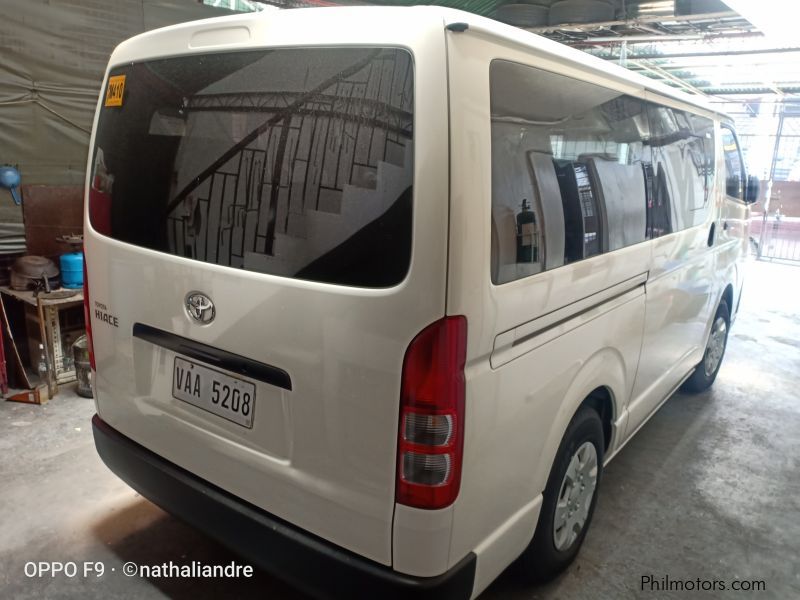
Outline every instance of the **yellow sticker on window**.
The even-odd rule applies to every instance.
[[[117,75],[109,78],[105,102],[105,107],[109,107],[122,106],[123,102],[123,98],[126,76],[124,75]]]

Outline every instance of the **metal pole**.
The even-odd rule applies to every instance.
[[[757,258],[761,259],[766,238],[767,223],[774,179],[778,158],[783,127],[784,126],[785,104],[781,103],[779,106],[779,116],[775,142],[764,204],[764,213],[762,219],[762,224],[759,243],[758,247]]]

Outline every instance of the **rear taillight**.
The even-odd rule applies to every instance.
[[[464,369],[466,356],[467,322],[465,316],[451,316],[439,320],[422,330],[409,345],[403,363],[396,491],[396,502],[409,506],[428,509],[442,508],[452,504],[458,494],[460,485],[464,427],[465,380]]]
[[[85,254],[84,252],[83,269],[83,286],[84,308],[85,324],[89,357],[91,369],[94,371],[96,370],[95,359],[93,350],[93,346],[91,322],[91,311],[89,295],[89,286],[87,274],[87,267]]]

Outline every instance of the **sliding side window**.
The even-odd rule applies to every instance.
[[[647,227],[648,168],[651,162],[646,104],[641,100],[607,88],[550,72],[502,60],[494,60],[491,65],[492,236],[491,273],[494,284],[505,283],[644,241]]]

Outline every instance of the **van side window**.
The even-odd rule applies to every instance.
[[[490,69],[492,158],[492,281],[497,285],[644,241],[647,233],[648,186],[652,178],[649,124],[645,102],[606,88],[542,70],[496,59]]]
[[[744,182],[744,172],[743,163],[738,143],[736,138],[732,131],[728,128],[723,126],[721,130],[726,172],[726,194],[739,200],[743,200]]]
[[[703,223],[708,213],[710,191],[714,181],[714,129],[713,120],[649,102],[648,111],[651,129],[653,193],[648,213],[648,236],[657,237]]]

